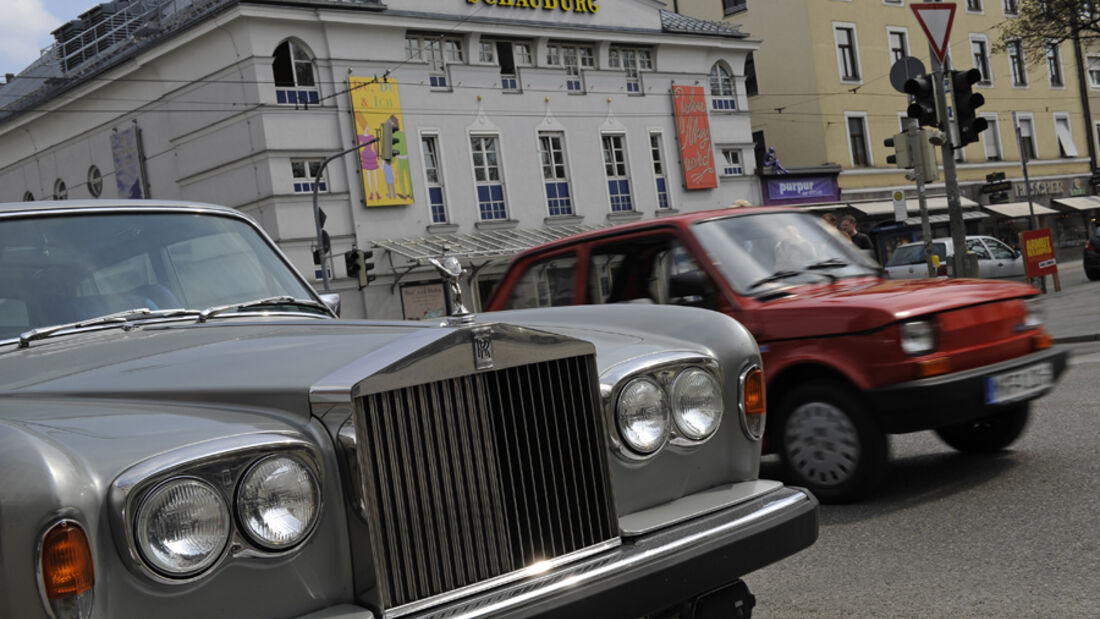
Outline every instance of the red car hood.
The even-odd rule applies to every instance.
[[[848,333],[878,328],[889,323],[944,311],[1003,300],[1033,296],[1038,292],[1030,285],[1015,282],[972,279],[941,279],[885,280],[874,278],[845,279],[834,283],[802,286],[787,289],[789,296],[765,302],[743,320],[758,340],[785,339]]]

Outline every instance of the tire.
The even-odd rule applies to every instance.
[[[1088,280],[1093,281],[1100,279],[1100,269],[1092,270],[1085,268],[1085,274]]]
[[[851,390],[833,381],[820,380],[809,382],[794,389],[781,401],[777,439],[781,463],[786,477],[792,485],[807,487],[822,503],[848,503],[866,496],[884,477],[889,457],[888,440]]]
[[[1030,414],[1030,404],[1024,403],[1002,413],[972,422],[939,428],[935,432],[947,445],[959,451],[973,453],[989,453],[999,451],[1010,445],[1020,437],[1026,428]]]

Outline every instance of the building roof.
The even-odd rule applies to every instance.
[[[708,21],[664,10],[660,10],[662,28],[665,32],[685,34],[715,35],[739,38],[744,38],[749,35],[740,31],[736,25],[724,22]]]

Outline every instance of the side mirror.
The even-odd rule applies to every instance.
[[[325,293],[320,295],[321,301],[338,317],[340,316],[341,304],[341,297],[339,293]]]
[[[1014,252],[1014,258],[1019,258],[1022,254],[1021,250],[1017,249],[1015,249]]]

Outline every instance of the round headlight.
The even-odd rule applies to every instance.
[[[678,429],[685,437],[695,440],[701,440],[710,436],[718,427],[722,416],[723,408],[722,395],[717,380],[707,372],[697,368],[691,368],[681,372],[673,381],[671,400],[672,415]]]
[[[231,529],[230,512],[222,495],[209,484],[195,478],[176,478],[163,483],[148,494],[137,509],[134,532],[139,552],[155,570],[169,576],[186,577],[206,569],[218,559],[229,540]]]
[[[272,456],[256,462],[243,477],[238,491],[237,508],[240,521],[249,538],[258,545],[270,550],[283,550],[301,542],[309,533],[319,512],[320,490],[311,472],[296,459],[284,456]]]
[[[669,410],[667,397],[663,389],[650,379],[634,379],[626,385],[619,396],[616,408],[617,423],[622,437],[627,446],[642,455],[652,454],[664,445],[669,437]]]
[[[904,352],[912,356],[922,355],[932,352],[935,346],[933,325],[927,321],[913,321],[901,324],[900,328],[901,334],[901,346]]]

